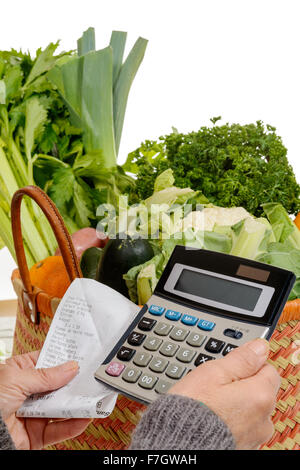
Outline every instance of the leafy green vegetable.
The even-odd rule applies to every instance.
[[[300,232],[296,225],[292,221],[285,210],[282,205],[274,203],[267,203],[262,205],[264,211],[273,228],[275,228],[275,233],[276,241],[281,243],[288,244],[293,248],[300,250]]]
[[[0,236],[14,258],[15,256],[11,230],[10,211],[11,198],[18,188],[35,183],[34,170],[34,163],[38,158],[39,147],[45,134],[48,123],[48,108],[53,105],[54,110],[57,105],[58,95],[54,90],[52,95],[45,74],[53,64],[67,53],[53,56],[58,44],[50,44],[45,51],[38,50],[36,58],[32,59],[29,54],[25,54],[14,50],[0,52],[0,79],[2,94],[0,110]],[[26,254],[29,265],[54,253],[56,246],[56,242],[49,224],[45,222],[42,212],[30,199],[23,203],[22,211],[23,233]]]
[[[15,257],[10,224],[10,205],[12,196],[18,188],[34,184],[45,190],[57,205],[71,234],[81,228],[96,224],[96,208],[104,202],[116,204],[119,195],[134,185],[134,181],[117,163],[117,151],[120,141],[129,91],[133,80],[143,58],[147,43],[145,39],[139,38],[124,62],[123,58],[126,39],[126,32],[113,32],[109,46],[99,51],[95,51],[95,31],[90,27],[77,42],[78,50],[55,55],[59,43],[51,43],[43,50],[38,48],[35,58],[16,50],[0,51],[0,237]],[[40,210],[32,201],[27,200],[23,211],[24,239],[29,266],[55,252],[56,244],[53,234]]]
[[[147,140],[137,149],[129,154],[123,169],[137,175],[136,186],[132,191],[130,202],[135,202],[146,199],[153,193],[155,178],[167,169],[172,169],[175,180],[174,185],[180,188],[190,187],[195,190],[201,190],[213,205],[225,207],[234,207],[243,206],[251,215],[259,216],[263,214],[262,204],[269,202],[276,202],[281,204],[289,214],[296,214],[300,209],[300,187],[295,178],[294,172],[287,159],[287,151],[278,135],[275,128],[269,125],[265,126],[260,120],[253,124],[242,125],[236,124],[214,125],[210,127],[201,127],[199,131],[186,134],[180,133],[175,130],[171,134],[161,137],[158,142]]]
[[[207,204],[205,200],[195,206],[194,203],[198,196],[193,195],[183,200],[181,204],[173,210],[174,197],[161,204],[153,197],[171,190],[177,190],[173,185],[172,170],[168,170],[156,178],[154,187],[163,189],[154,193],[149,199],[159,203],[144,205],[143,201],[137,206],[127,207],[127,217],[123,214],[122,224],[124,229],[124,221],[129,220],[128,226],[135,227],[130,217],[139,217],[143,206],[146,210],[146,220],[151,222],[156,230],[155,251],[155,256],[145,263],[133,267],[123,275],[131,300],[140,304],[146,303],[152,294],[159,279],[176,245],[227,253],[237,256],[254,259],[293,271],[297,279],[294,287],[290,295],[289,301],[300,296],[300,232],[296,225],[292,222],[282,205],[271,203],[264,204],[263,208],[267,218],[263,217],[255,218],[242,207],[225,208]],[[190,212],[181,210],[191,201]],[[147,229],[143,234],[148,235]]]
[[[94,187],[100,190],[106,189],[109,193],[108,198],[114,198],[114,194],[120,194],[128,184],[133,185],[133,180],[117,169],[117,157],[122,131],[129,92],[134,78],[143,58],[148,41],[142,38],[138,39],[124,62],[123,57],[126,40],[126,33],[113,31],[109,47],[95,51],[95,34],[93,28],[89,28],[78,41],[78,55],[63,63],[59,63],[49,71],[48,77],[61,95],[69,110],[72,124],[82,129],[85,155],[80,155],[80,175],[89,178],[93,181]],[[79,168],[78,158],[74,165]]]

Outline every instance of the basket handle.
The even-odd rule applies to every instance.
[[[71,283],[76,278],[82,277],[81,269],[76,254],[72,240],[70,235],[56,206],[43,190],[36,186],[27,186],[16,191],[12,199],[11,206],[11,211],[12,231],[17,261],[21,279],[24,287],[23,296],[23,302],[25,314],[37,325],[39,322],[39,314],[37,306],[37,296],[40,291],[34,286],[32,286],[23,243],[21,224],[21,203],[24,195],[28,196],[35,201],[42,210],[49,222],[56,238]]]

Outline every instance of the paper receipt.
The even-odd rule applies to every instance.
[[[38,368],[52,367],[70,360],[77,360],[80,369],[78,375],[65,386],[53,392],[33,395],[27,399],[18,411],[16,416],[29,417],[70,418],[105,418],[112,412],[118,395],[106,385],[95,380],[94,373],[133,320],[139,310],[138,306],[114,290],[105,285],[90,279],[78,278],[73,281],[59,305],[52,322],[36,366]]]

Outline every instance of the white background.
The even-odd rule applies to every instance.
[[[1,1],[0,50],[15,48],[32,52],[60,39],[60,50],[76,49],[77,40],[88,27],[93,26],[96,31],[96,45],[98,49],[108,45],[112,30],[128,31],[127,53],[139,35],[149,40],[144,60],[133,84],[129,98],[118,162],[123,163],[128,153],[138,147],[143,140],[157,138],[172,131],[172,126],[183,132],[188,132],[210,124],[209,118],[221,115],[223,119],[220,123],[248,123],[260,120],[276,127],[288,151],[288,158],[300,183],[299,137],[300,119],[300,53],[299,0],[138,0],[51,0]],[[10,270],[9,257],[0,252],[0,298],[8,298]]]

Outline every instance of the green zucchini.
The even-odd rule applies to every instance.
[[[127,237],[123,239],[120,235],[115,239],[110,239],[103,250],[103,254],[99,263],[96,280],[111,287],[123,295],[129,298],[128,288],[123,277],[132,267],[142,264],[154,257],[154,253],[153,248],[147,239],[135,238]]]
[[[103,249],[98,247],[91,247],[87,249],[86,249],[82,255],[81,257],[80,264],[81,270],[84,278],[96,279],[97,272],[99,263],[103,253]]]

